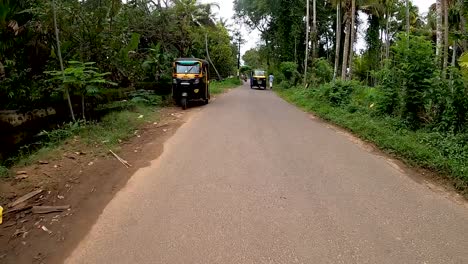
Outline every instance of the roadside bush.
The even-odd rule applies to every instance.
[[[147,105],[158,106],[162,105],[163,103],[162,97],[154,94],[153,92],[145,90],[138,90],[136,91],[131,93],[129,97],[131,98],[130,102],[137,103],[142,103]]]
[[[299,74],[297,70],[298,66],[296,63],[292,62],[282,62],[280,65],[280,69],[281,73],[284,77],[284,80],[290,82],[290,84],[295,85],[297,80],[298,80]]]
[[[355,81],[337,81],[335,82],[328,83],[320,86],[318,96],[319,98],[328,102],[334,106],[344,106],[349,104],[351,100],[352,94],[357,90],[363,88],[361,84]]]
[[[432,55],[433,50],[432,43],[423,37],[415,36],[411,36],[408,43],[407,37],[403,35],[398,38],[393,48],[395,56],[394,61],[395,63],[394,68],[397,74],[401,78],[397,78],[395,85],[402,88],[402,117],[415,129],[420,127],[424,120],[421,115],[424,111],[424,93],[431,88],[431,80],[435,74],[435,67]]]
[[[401,109],[401,93],[399,90],[399,85],[401,85],[398,77],[400,73],[399,70],[392,67],[389,62],[386,62],[386,65],[375,75],[379,76],[379,80],[380,84],[377,88],[379,92],[376,99],[376,113],[383,115],[385,114],[393,116],[399,114]]]
[[[0,165],[0,178],[5,178],[10,176],[10,172],[8,168],[5,167]]]
[[[371,113],[376,113],[376,105],[378,101],[381,96],[381,91],[374,87],[362,86],[359,88],[355,89],[351,97],[350,103],[347,111],[354,112],[359,110],[364,111]]]
[[[311,74],[309,78],[308,83],[314,86],[326,83],[331,82],[333,78],[333,66],[324,58],[320,58],[316,60],[315,59],[314,66],[310,69]]]
[[[449,73],[452,77],[452,80],[445,80],[438,77],[431,80],[431,88],[428,92],[429,102],[426,108],[430,119],[433,123],[432,127],[437,131],[442,131],[454,133],[466,132],[466,127],[468,119],[468,89],[467,80],[463,77],[458,69],[452,68]]]

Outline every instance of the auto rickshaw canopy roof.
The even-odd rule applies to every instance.
[[[179,58],[175,60],[175,63],[183,65],[192,65],[198,62],[201,63],[202,63],[203,66],[208,66],[208,62],[206,60],[195,58]]]

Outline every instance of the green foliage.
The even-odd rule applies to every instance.
[[[247,50],[242,57],[242,61],[243,60],[245,65],[252,69],[263,68],[265,67],[265,64],[261,56],[260,52],[258,48],[254,48],[254,49]]]
[[[10,172],[8,168],[5,167],[0,165],[0,178],[6,178],[10,176]]]
[[[118,85],[103,78],[111,73],[99,73],[97,68],[93,66],[95,62],[86,62],[86,63],[75,61],[70,61],[68,67],[62,71],[47,71],[46,73],[52,76],[51,81],[58,81],[63,92],[68,91],[75,92],[81,95],[82,99],[82,111],[83,119],[85,119],[85,96],[98,96],[100,92],[100,87],[103,85]]]
[[[463,53],[460,57],[458,61],[460,66],[464,67],[462,68],[464,69],[468,69],[468,52],[464,52],[466,53]]]
[[[62,55],[65,61],[93,61],[102,72],[110,73],[108,77],[112,82],[118,83],[120,87],[126,88],[142,82],[153,82],[156,87],[171,85],[171,62],[177,57],[195,57],[206,58],[205,43],[205,32],[208,36],[209,51],[213,62],[223,77],[235,74],[236,55],[232,48],[229,33],[222,24],[217,24],[212,9],[213,4],[203,4],[196,1],[174,1],[166,7],[156,6],[154,1],[124,1],[116,0],[88,1],[69,0],[56,2],[57,19],[60,36]],[[38,1],[26,0],[16,1],[8,0],[0,3],[0,91],[0,104],[2,108],[13,109],[25,108],[29,110],[36,106],[49,106],[53,103],[66,103],[61,95],[52,91],[54,87],[44,81],[49,77],[43,72],[52,72],[60,69],[59,64],[52,15],[52,1]],[[86,91],[90,95],[98,90],[93,88]]]
[[[51,80],[56,81],[60,81],[62,85],[66,85],[73,89],[77,89],[81,93],[86,94],[89,90],[93,91],[95,86],[102,84],[107,84],[116,85],[115,83],[107,81],[104,77],[111,73],[99,73],[97,68],[93,66],[96,62],[86,62],[86,63],[75,61],[69,61],[69,67],[65,68],[62,76],[62,71],[47,71],[46,73],[52,76]]]
[[[170,82],[172,78],[171,73],[172,70],[171,65],[172,61],[171,55],[163,51],[161,44],[158,43],[157,45],[153,45],[149,50],[148,54],[146,56],[146,60],[142,63],[142,67],[146,72],[146,76],[149,76],[149,80],[156,82],[157,84]]]
[[[224,92],[229,89],[231,89],[241,85],[243,83],[242,82],[239,78],[235,77],[233,78],[228,78],[224,80],[220,81],[210,81],[210,93],[213,94],[220,94]]]
[[[296,63],[304,57],[305,44],[305,29],[303,25],[305,10],[305,1],[298,0],[280,1],[271,2],[264,0],[235,0],[234,5],[237,16],[243,20],[250,28],[259,30],[263,39],[266,44],[257,51],[261,54],[260,59],[262,64],[253,66],[249,64],[258,64],[258,59],[254,59],[252,63],[248,60],[244,60],[248,66],[266,68],[274,63],[279,65],[280,61],[294,61]],[[326,23],[324,22],[324,29]],[[321,5],[317,5],[321,8]]]
[[[434,61],[432,57],[432,43],[421,37],[411,36],[408,44],[406,36],[401,36],[395,44],[393,48],[395,53],[395,69],[401,71],[402,85],[404,90],[403,97],[403,113],[409,124],[417,128],[422,122],[420,114],[424,111],[424,92],[430,88],[430,80],[434,75]]]
[[[293,62],[282,62],[280,65],[280,70],[282,75],[284,76],[285,80],[293,84],[295,84],[299,76],[299,74],[297,70],[297,64]]]
[[[388,62],[385,67],[378,72],[379,80],[381,84],[378,88],[380,92],[380,96],[378,97],[376,109],[380,114],[397,115],[400,110],[400,105],[402,92],[399,86],[399,74],[402,72],[397,69],[393,69]]]
[[[350,104],[352,94],[357,90],[362,89],[362,86],[358,82],[352,81],[335,81],[337,82],[328,83],[323,85],[318,88],[318,97],[323,99],[330,103],[331,105],[336,106],[342,106]]]
[[[310,72],[311,72],[309,83],[310,83],[314,86],[330,82],[333,78],[333,68],[331,64],[325,59],[324,58],[320,58],[316,60],[315,60],[312,68]]]
[[[252,70],[253,69],[249,66],[241,66],[239,70],[240,74],[249,74]]]
[[[138,104],[152,105],[155,106],[161,106],[163,105],[163,101],[161,97],[162,96],[158,96],[151,92],[147,90],[138,90],[130,94],[131,102]]]

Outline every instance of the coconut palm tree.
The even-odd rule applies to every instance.
[[[444,44],[443,67],[444,77],[446,74],[447,67],[448,65],[448,58],[449,38],[449,23],[448,19],[449,1],[447,0],[443,0],[443,5],[444,23],[443,27],[444,35]]]
[[[349,62],[349,79],[352,79],[353,67],[354,47],[355,37],[356,31],[355,27],[356,11],[356,0],[352,0],[351,3],[351,30],[350,43]]]
[[[308,58],[309,54],[308,55],[309,49],[309,23],[310,25],[309,16],[309,0],[307,0],[306,3],[306,34],[305,49],[304,68],[304,85],[306,85],[307,77],[308,62]]]
[[[438,66],[440,67],[442,59],[443,45],[443,27],[442,29],[443,21],[443,0],[437,0],[436,3],[436,58]]]
[[[351,18],[349,18],[353,15],[351,13],[351,9],[349,4],[350,0],[346,0],[345,7],[346,12],[344,17],[345,25],[345,33],[344,37],[345,37],[344,41],[343,54],[343,62],[341,76],[341,77],[344,81],[347,77],[348,64],[349,56],[350,42],[349,44],[350,39],[351,23]]]
[[[336,6],[336,29],[335,33],[336,37],[335,46],[335,58],[334,69],[333,80],[335,80],[337,76],[339,69],[339,63],[341,47],[341,35],[342,27],[341,16],[342,0],[332,0],[333,7],[334,6]]]

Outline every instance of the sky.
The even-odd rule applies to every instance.
[[[235,29],[234,22],[232,18],[234,14],[234,6],[233,4],[234,0],[202,0],[199,2],[206,3],[215,3],[219,4],[220,8],[218,11],[216,7],[213,8],[213,11],[219,16],[229,20],[231,25],[232,25],[231,29]],[[257,30],[251,30],[244,25],[241,30],[243,37],[246,41],[241,47],[241,54],[244,54],[248,50],[257,46],[257,44],[260,40],[260,32]]]
[[[221,9],[218,10],[214,9],[218,16],[228,19],[233,24],[233,20],[232,18],[234,14],[233,4],[233,0],[201,0],[202,3],[218,3]],[[243,34],[243,38],[247,41],[241,48],[241,54],[243,54],[248,50],[255,47],[260,41],[260,34],[257,30],[251,31],[244,26],[241,30]],[[420,13],[427,13],[429,8],[437,0],[411,0],[415,5],[419,7]],[[363,48],[363,41],[361,36],[361,39],[358,39],[357,49]],[[364,31],[363,29],[360,29],[360,33]]]

